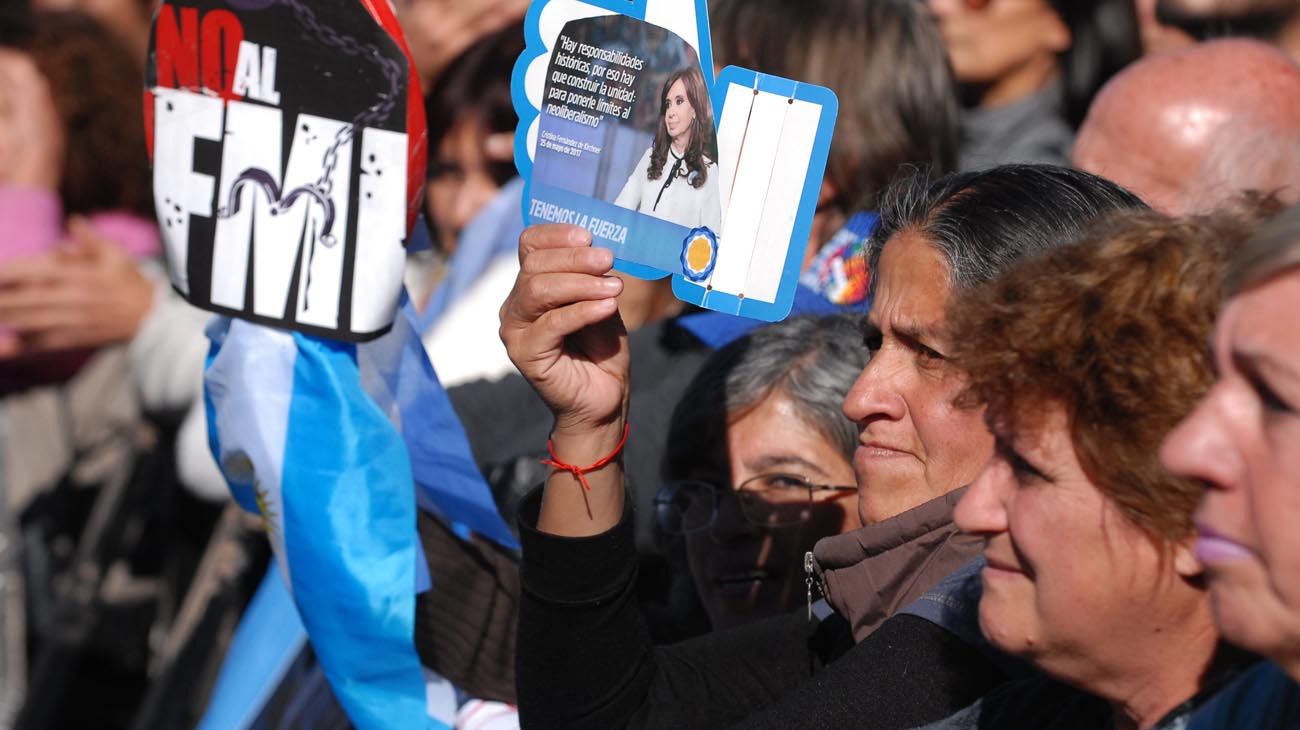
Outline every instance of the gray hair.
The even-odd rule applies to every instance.
[[[705,364],[684,393],[673,414],[662,472],[666,479],[689,478],[700,469],[728,463],[726,455],[726,429],[729,422],[777,392],[787,397],[802,421],[830,441],[847,459],[851,459],[857,440],[857,426],[844,415],[842,409],[847,393],[869,359],[860,328],[860,317],[841,314],[825,317],[796,317],[755,330],[717,351]]]
[[[886,241],[901,230],[917,232],[942,253],[949,267],[951,284],[959,292],[989,281],[1027,255],[1069,244],[1082,236],[1093,222],[1108,214],[1125,210],[1147,210],[1147,206],[1136,196],[1112,182],[1083,171],[1051,165],[1017,164],[994,167],[983,171],[953,174],[931,181],[926,170],[911,169],[887,189],[882,200],[879,225],[866,245],[873,295],[880,256]]]
[[[1295,205],[1262,225],[1237,253],[1230,262],[1225,284],[1227,296],[1234,296],[1267,280],[1300,266],[1300,205]]]

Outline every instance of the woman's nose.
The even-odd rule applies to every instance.
[[[954,511],[954,523],[964,532],[977,535],[987,535],[1002,532],[1007,529],[1007,522],[1005,505],[1001,497],[1001,489],[1011,477],[1010,468],[995,455],[984,467],[958,503]]]
[[[1182,477],[1200,480],[1210,486],[1221,489],[1231,488],[1238,480],[1237,476],[1240,472],[1240,458],[1229,434],[1232,427],[1225,422],[1232,408],[1224,404],[1222,386],[1216,386],[1180,424],[1166,437],[1159,454],[1162,463],[1171,472]]]
[[[752,524],[743,514],[736,494],[733,492],[720,496],[714,521],[710,529],[710,536],[717,545],[724,545],[745,539],[751,538],[759,534],[760,528]]]
[[[864,424],[873,420],[898,420],[903,417],[905,410],[905,403],[899,390],[896,369],[890,367],[888,361],[889,357],[878,351],[860,374],[844,400],[843,412],[849,419],[859,424]]]

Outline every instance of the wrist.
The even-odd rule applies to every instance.
[[[594,463],[612,453],[621,446],[626,432],[626,420],[621,413],[616,417],[604,423],[566,424],[558,419],[549,438],[549,445],[554,458],[569,464],[585,465]]]

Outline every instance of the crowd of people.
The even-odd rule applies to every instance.
[[[425,510],[417,525],[435,587],[418,596],[414,642],[426,667],[454,683],[466,702],[494,702],[493,728],[1078,728],[1152,730],[1300,727],[1300,541],[1290,523],[1300,508],[1300,136],[1300,1],[1276,0],[708,0],[714,61],[827,86],[839,97],[839,114],[791,318],[769,326],[683,305],[664,281],[625,276],[583,228],[521,221],[525,183],[516,173],[511,74],[523,47],[527,0],[395,0],[424,96],[429,129],[425,216],[412,233],[405,279],[422,341],[468,436],[475,460],[522,548],[510,551]],[[152,0],[0,0],[0,625],[0,726],[88,726],[68,697],[92,660],[138,676],[108,726],[190,726],[198,719],[225,644],[217,626],[237,615],[266,564],[265,538],[238,519],[210,450],[202,389],[207,317],[171,290],[161,261],[139,102]],[[644,157],[652,169],[699,156],[698,81],[675,79],[660,91],[661,133]],[[97,617],[71,640],[57,629],[72,607]]]

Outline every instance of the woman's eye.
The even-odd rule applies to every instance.
[[[874,353],[880,350],[883,344],[883,334],[878,330],[872,329],[864,334],[863,344],[870,353]]]
[[[1001,456],[1010,467],[1017,483],[1022,485],[1047,481],[1043,473],[1033,466],[1021,456],[1005,444],[999,443],[997,448]]]
[[[1243,369],[1243,374],[1249,382],[1251,388],[1255,393],[1265,411],[1270,414],[1288,414],[1295,413],[1295,409],[1279,395],[1260,373],[1251,369]]]
[[[1255,390],[1265,410],[1271,413],[1280,414],[1286,414],[1294,412],[1291,406],[1280,397],[1269,387],[1261,381],[1255,382]]]

